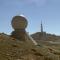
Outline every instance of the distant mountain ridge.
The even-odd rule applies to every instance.
[[[31,35],[33,39],[34,37],[34,40],[39,41],[40,40],[49,41],[53,41],[60,40],[60,36],[55,35],[53,34],[49,34],[45,32],[41,33],[42,32],[37,32]]]

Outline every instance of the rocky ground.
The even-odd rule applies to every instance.
[[[21,41],[17,39],[11,37],[3,33],[0,33],[0,60],[60,60],[60,51],[57,49],[55,49],[46,45],[41,44],[37,45],[34,45],[30,40],[26,41],[22,41],[21,39]]]

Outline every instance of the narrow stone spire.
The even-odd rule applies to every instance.
[[[42,20],[41,23],[41,33],[43,33],[43,29]]]

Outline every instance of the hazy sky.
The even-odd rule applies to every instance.
[[[40,27],[41,21],[42,19],[44,30],[45,31],[49,33],[60,35],[60,0],[0,0],[0,32],[11,33],[12,29],[13,30],[11,26],[11,21],[13,16],[22,14],[26,16],[27,19],[29,24],[28,23],[27,31],[31,33],[33,33],[39,31],[40,31]]]

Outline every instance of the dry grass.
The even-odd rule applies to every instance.
[[[0,35],[0,60],[60,60],[59,55],[60,57],[60,52],[57,50],[52,49],[51,47],[51,50],[49,46],[47,46],[42,45],[40,46],[41,45],[36,46],[29,40],[27,41],[23,41],[17,40],[8,36],[3,34],[4,35]]]

